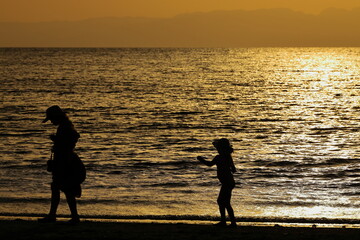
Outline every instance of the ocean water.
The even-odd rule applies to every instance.
[[[214,138],[229,137],[235,150],[233,155],[238,171],[235,175],[237,185],[233,193],[232,203],[237,217],[360,219],[360,120],[360,48],[272,48],[214,49],[23,49],[0,49],[0,214],[46,214],[49,208],[51,175],[46,172],[46,162],[50,156],[51,141],[48,136],[56,131],[55,125],[41,123],[47,107],[56,104],[65,109],[81,135],[76,150],[87,166],[88,177],[83,186],[83,195],[79,202],[79,214],[93,216],[160,216],[173,215],[205,218],[219,216],[216,201],[219,188],[215,167],[210,168],[197,163],[196,156],[201,155],[210,159],[217,154],[211,143]],[[68,214],[69,210],[64,199],[59,208],[59,213]]]

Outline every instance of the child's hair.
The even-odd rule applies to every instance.
[[[213,145],[216,147],[219,152],[219,153],[226,154],[230,154],[234,151],[231,145],[229,140],[225,138],[220,138],[222,139],[217,139],[213,141]]]

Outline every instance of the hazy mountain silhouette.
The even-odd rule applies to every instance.
[[[312,15],[285,9],[272,9],[249,11],[219,11],[207,13],[197,13],[180,15],[172,18],[163,19],[149,18],[108,18],[94,19],[72,22],[11,23],[0,23],[0,46],[5,47],[118,47],[247,47],[288,46],[360,46],[360,8],[349,11],[338,9],[328,9],[317,15]]]

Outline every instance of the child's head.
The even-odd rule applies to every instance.
[[[213,141],[213,144],[217,150],[218,150],[219,154],[231,154],[233,151],[233,149],[231,145],[229,140],[225,138],[220,138],[222,139],[217,139]]]

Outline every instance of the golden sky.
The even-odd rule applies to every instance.
[[[331,7],[350,9],[360,7],[360,0],[0,0],[0,21],[3,22],[13,21],[20,22],[52,21],[57,20],[78,20],[101,17],[122,17],[126,16],[141,17],[171,17],[182,13],[199,12],[207,12],[217,10],[251,10],[263,8],[288,8],[308,13],[318,13],[322,10]]]

